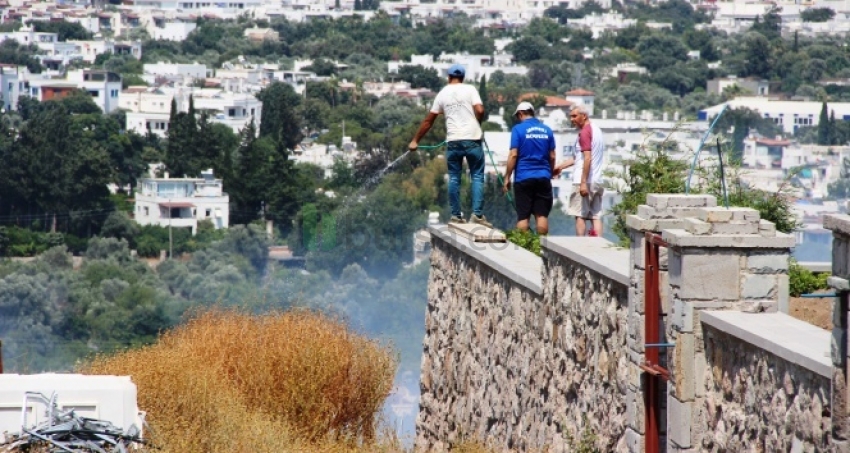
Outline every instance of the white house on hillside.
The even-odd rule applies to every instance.
[[[223,192],[222,180],[214,178],[212,169],[202,172],[202,178],[170,178],[168,174],[161,178],[144,178],[139,181],[135,197],[135,220],[141,225],[152,225],[191,228],[193,236],[197,231],[198,221],[207,219],[211,220],[216,229],[229,227],[229,195]]]

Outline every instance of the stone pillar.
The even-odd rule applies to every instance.
[[[700,450],[702,435],[699,427],[709,426],[704,415],[705,379],[705,365],[704,348],[699,313],[703,310],[738,310],[748,312],[787,311],[788,299],[788,259],[795,240],[792,235],[777,233],[772,223],[760,220],[758,211],[747,208],[708,207],[696,209],[691,217],[683,220],[683,228],[664,229],[662,236],[668,244],[669,289],[672,302],[667,325],[668,341],[674,344],[668,351],[668,368],[672,374],[668,386],[667,410],[668,428],[667,432],[668,452],[696,452]]]
[[[832,259],[832,275],[828,280],[829,285],[835,290],[837,295],[833,308],[833,325],[831,347],[831,357],[833,366],[831,392],[831,399],[832,433],[831,437],[832,451],[841,452],[850,451],[850,405],[848,405],[848,349],[847,345],[848,315],[848,298],[850,298],[850,253],[850,216],[829,214],[824,217],[824,228],[832,230],[833,234]]]
[[[707,195],[649,194],[645,205],[639,206],[638,214],[626,217],[630,238],[630,275],[628,329],[627,340],[631,365],[627,393],[627,427],[625,436],[630,453],[643,452],[645,443],[645,410],[644,397],[645,383],[639,365],[645,362],[645,310],[644,283],[645,235],[648,232],[660,233],[663,229],[675,228],[684,229],[685,218],[696,215],[696,209],[717,206],[715,197]],[[662,313],[669,313],[670,301],[667,280],[667,250],[661,247],[659,260]]]

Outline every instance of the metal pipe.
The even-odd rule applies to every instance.
[[[664,348],[673,347],[676,345],[673,343],[653,343],[649,344],[645,344],[644,347],[649,348],[657,347],[658,348]]]
[[[798,297],[805,298],[830,298],[837,297],[837,293],[824,293],[820,294],[810,293],[808,294],[802,294]]]

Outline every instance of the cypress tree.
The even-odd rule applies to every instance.
[[[830,139],[830,145],[837,145],[841,144],[841,139],[840,134],[837,128],[837,125],[835,119],[835,113],[833,109],[830,113],[829,127]]]
[[[361,0],[355,0],[354,5],[354,10],[357,11],[361,10],[362,9],[362,5]]]
[[[822,102],[822,107],[819,118],[818,128],[817,143],[819,145],[828,145],[831,143],[830,138],[830,125],[827,106],[826,102]]]

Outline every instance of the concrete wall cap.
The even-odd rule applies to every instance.
[[[786,249],[794,247],[796,243],[794,235],[779,233],[772,237],[757,235],[725,234],[696,235],[682,229],[664,229],[661,236],[669,245],[679,247],[716,248],[753,248],[776,249]]]
[[[447,225],[430,225],[428,230],[432,237],[443,241],[451,245],[471,258],[479,261],[501,274],[538,295],[543,295],[542,276],[542,259],[534,254],[510,242],[502,243],[477,243],[455,233],[448,229]]]
[[[826,229],[831,230],[835,233],[846,235],[850,235],[850,215],[840,214],[826,214],[823,218],[823,227]]]
[[[828,378],[832,377],[832,364],[830,353],[831,332],[782,313],[745,313],[737,311],[702,311],[699,318],[702,323],[722,332],[740,339],[785,360]]]
[[[541,248],[564,257],[578,264],[609,278],[626,286],[630,284],[630,253],[628,249],[618,247],[613,243],[600,237],[549,237],[543,236],[541,240]]]

